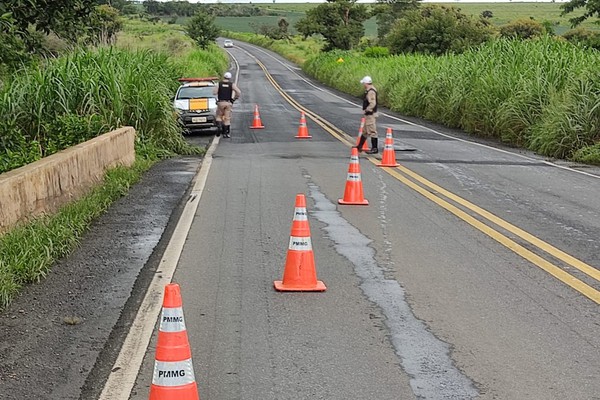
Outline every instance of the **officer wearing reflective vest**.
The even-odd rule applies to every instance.
[[[232,108],[234,101],[240,98],[241,92],[235,83],[232,82],[232,74],[229,72],[225,72],[223,81],[222,79],[215,88],[213,92],[217,97],[217,111],[216,115],[217,127],[217,137],[222,133],[224,138],[230,138],[230,131]]]
[[[368,154],[374,154],[378,153],[378,138],[376,122],[378,107],[378,97],[376,88],[372,85],[372,78],[369,76],[365,76],[360,82],[364,87],[365,91],[363,99],[363,113],[365,116],[365,128],[358,144],[357,147],[360,152],[368,137],[371,137],[371,149],[366,152]]]

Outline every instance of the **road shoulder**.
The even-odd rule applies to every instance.
[[[182,203],[201,162],[200,158],[187,157],[166,160],[152,167],[126,196],[113,204],[104,215],[94,222],[78,247],[70,256],[58,262],[45,280],[39,284],[26,287],[20,295],[0,316],[0,398],[8,400],[25,398],[48,399],[68,399],[91,398],[99,391],[94,382],[107,374],[117,350],[153,275],[162,251],[182,209]]]

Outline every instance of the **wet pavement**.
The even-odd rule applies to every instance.
[[[94,222],[73,253],[57,263],[41,283],[27,286],[0,317],[0,398],[4,400],[29,399],[43,400],[92,399],[103,381],[95,379],[112,366],[118,348],[148,283],[154,273],[157,260],[151,256],[156,248],[158,254],[164,245],[161,241],[171,219],[177,220],[179,205],[201,162],[201,158],[177,158],[163,161],[151,168],[126,196],[113,204],[108,211]]]

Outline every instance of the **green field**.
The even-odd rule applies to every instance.
[[[219,27],[226,30],[241,32],[255,32],[252,26],[253,24],[260,25],[269,25],[273,26],[276,25],[281,17],[277,16],[258,16],[256,17],[217,17],[216,21]],[[284,15],[290,24],[290,29],[291,33],[296,33],[294,27],[295,23],[303,17],[305,13],[291,12]]]
[[[492,22],[497,25],[502,25],[514,20],[524,18],[532,18],[541,22],[546,21],[552,22],[556,33],[561,34],[570,29],[569,16],[561,16],[560,3],[439,3],[440,5],[451,6],[461,9],[465,14],[477,16],[484,10],[492,11],[493,15]],[[255,32],[250,24],[264,24],[275,25],[280,17],[276,16],[263,16],[259,17],[218,17],[217,22],[219,26],[226,30],[242,32]],[[298,4],[256,4],[256,6],[266,10],[279,12],[289,20],[291,29],[297,20],[303,17],[305,11],[318,5],[318,3],[302,3]],[[365,24],[366,36],[375,36],[377,31],[375,18],[370,18]],[[585,22],[582,26],[592,29],[598,29],[598,25],[592,21]],[[295,33],[294,28],[291,33]]]

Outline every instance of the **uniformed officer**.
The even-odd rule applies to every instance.
[[[368,154],[374,154],[378,153],[378,138],[376,122],[378,107],[378,97],[376,88],[372,85],[372,78],[369,76],[365,76],[360,82],[364,87],[365,91],[363,101],[363,113],[365,116],[365,128],[359,142],[360,143],[356,146],[360,152],[368,136],[371,138],[371,149],[366,152]]]
[[[224,73],[224,79],[219,82],[218,86],[215,86],[214,93],[217,97],[217,111],[216,115],[217,127],[217,137],[222,133],[224,138],[230,138],[230,131],[232,108],[234,101],[240,98],[241,92],[235,83],[231,81],[233,75],[229,72]]]

